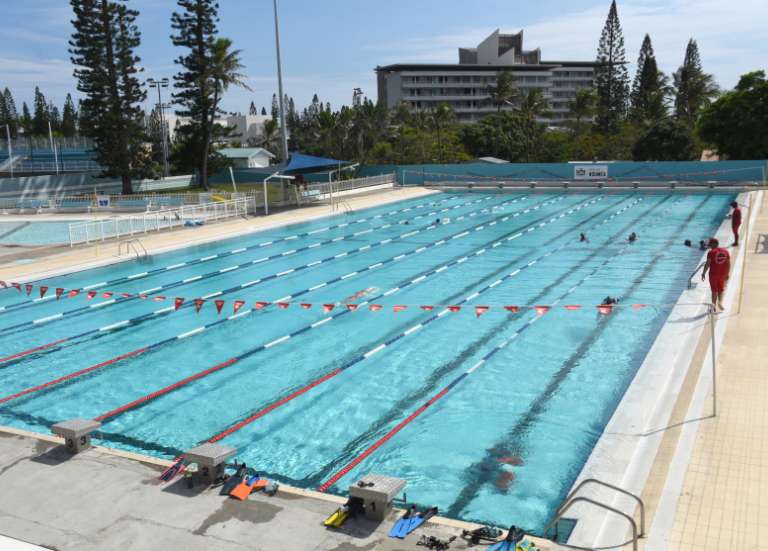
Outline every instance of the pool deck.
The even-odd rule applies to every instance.
[[[407,551],[424,549],[416,544],[422,534],[445,540],[457,536],[450,549],[471,549],[461,537],[461,530],[477,526],[445,519],[432,520],[404,541],[392,539],[386,534],[401,513],[394,511],[381,524],[363,519],[351,519],[339,530],[326,529],[322,523],[345,500],[334,496],[319,496],[313,492],[281,487],[275,497],[254,493],[245,503],[218,494],[218,489],[199,485],[190,489],[182,477],[167,486],[158,486],[157,477],[169,462],[96,447],[77,455],[66,452],[58,439],[4,428],[0,435],[0,533],[20,541],[56,550],[159,550],[168,549],[237,551],[241,550],[342,551],[370,550]],[[0,535],[0,549],[5,549],[3,539]]]

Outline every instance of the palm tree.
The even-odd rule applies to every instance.
[[[277,121],[273,119],[269,119],[264,122],[263,134],[259,143],[259,146],[271,151],[279,149],[279,126]]]
[[[541,118],[547,118],[551,116],[548,103],[540,88],[531,88],[526,92],[522,93],[518,108],[517,113],[520,118],[526,142],[526,162],[530,162],[532,146],[538,130],[538,120]]]
[[[225,38],[219,38],[213,43],[210,53],[210,62],[208,78],[212,84],[213,94],[213,100],[210,118],[208,122],[208,142],[203,145],[203,156],[207,159],[216,116],[219,111],[219,103],[224,92],[231,86],[238,86],[252,91],[244,81],[245,76],[240,72],[244,67],[240,60],[241,50],[231,50],[232,40]],[[207,178],[203,177],[203,183],[207,189]]]
[[[442,130],[452,122],[455,116],[454,112],[447,103],[441,103],[436,108],[432,114],[431,121],[436,131],[438,144],[438,161],[443,162]]]
[[[570,117],[574,122],[574,130],[577,135],[581,128],[582,120],[590,118],[594,115],[597,97],[593,90],[589,89],[582,89],[577,92],[573,101],[569,102],[569,113]]]
[[[495,86],[489,86],[488,91],[492,102],[497,108],[499,113],[504,105],[515,103],[519,98],[519,92],[514,83],[514,78],[511,72],[505,70],[498,74]]]

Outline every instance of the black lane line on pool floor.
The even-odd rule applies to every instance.
[[[233,424],[227,429],[213,437],[213,441],[217,441],[231,434],[304,393],[334,377],[343,371],[366,359],[374,352],[380,350],[414,331],[406,330],[398,333],[381,344],[365,353],[360,353],[364,348],[358,349],[358,355],[348,360],[340,367],[334,369],[322,376],[303,386],[294,385],[291,390],[286,393],[283,398],[257,410],[247,417]],[[581,223],[577,228],[602,215],[607,211],[615,208],[629,199],[623,199],[591,216]],[[483,279],[488,280],[508,270],[510,266],[527,255],[522,255],[509,262],[505,267],[497,270],[493,276],[488,276]],[[439,319],[440,315],[433,314],[416,325],[420,327]],[[551,243],[562,238],[566,234],[575,230],[572,226],[544,244]],[[475,283],[465,287],[463,292],[454,294],[454,299],[479,285]],[[631,207],[633,203],[618,212],[622,212]],[[551,218],[558,221],[561,217]],[[482,290],[487,290],[491,286],[487,286]],[[515,275],[521,270],[516,270]],[[469,300],[464,298],[462,302]],[[412,321],[406,325],[412,325]],[[281,421],[285,423],[290,421]]]
[[[275,260],[279,260],[305,252],[327,246],[373,232],[367,230],[359,233],[345,235],[256,259],[239,264],[218,269],[205,273],[174,281],[135,293],[127,297],[122,296],[43,317],[0,328],[0,337],[16,334],[27,329],[35,329],[39,327],[47,327],[56,322],[95,312],[99,312],[109,307],[140,300],[144,297],[151,298],[155,295],[202,281],[217,278],[238,271],[266,265]],[[336,254],[313,263],[296,266],[259,278],[253,282],[253,286],[298,272],[320,264],[324,264],[397,241],[404,240],[415,235],[436,229],[439,224],[432,222],[396,236]],[[479,208],[463,215],[456,219],[472,218],[481,214],[488,209]],[[194,303],[188,302],[177,309],[172,306],[162,309],[171,313],[178,310],[192,307]],[[205,299],[226,294],[230,289],[209,294],[201,297]],[[528,196],[500,202],[497,206],[512,204]],[[210,259],[216,258],[216,255],[210,255]]]
[[[0,359],[0,369],[16,364],[30,357],[38,357],[66,348],[65,344],[73,345],[89,342],[108,334],[113,334],[131,327],[136,327],[142,323],[172,314],[179,310],[194,307],[193,301],[188,301],[178,309],[172,306],[162,308],[146,314],[112,323],[105,326],[92,329],[45,344],[36,346],[27,350]],[[249,290],[258,284],[277,280],[281,275],[286,275],[349,255],[336,255],[312,262],[298,268],[260,278],[247,283],[237,285],[224,290],[208,294],[202,297],[206,299],[223,296],[237,292]],[[548,199],[532,205],[528,208],[505,215],[488,223],[489,227],[500,221],[536,210],[545,205],[562,199]],[[331,283],[335,283],[346,278],[340,278],[297,292],[290,296],[294,298],[311,292],[317,288],[326,287]],[[360,247],[352,252],[364,252],[374,247],[391,242],[398,238],[392,238],[380,241],[374,245],[368,245]],[[486,209],[479,209],[458,217],[456,221],[474,217]],[[505,201],[492,207],[498,207],[510,205],[522,200],[528,196],[523,196],[512,200]],[[438,226],[430,225],[424,230],[415,230],[409,234],[430,231]],[[206,327],[214,326],[235,316],[210,324]],[[356,270],[355,274],[365,272],[367,268]],[[454,236],[447,236],[443,241],[449,241]],[[404,256],[411,256],[412,252],[407,252]],[[478,225],[468,228],[473,231]]]
[[[300,480],[306,487],[315,487],[359,454],[365,448],[367,443],[375,439],[388,430],[393,420],[400,416],[405,411],[410,411],[416,404],[424,401],[444,377],[460,367],[474,356],[493,338],[497,338],[501,329],[507,329],[511,322],[522,317],[523,313],[505,314],[505,320],[497,324],[467,348],[463,349],[459,355],[433,372],[420,388],[398,401],[365,432],[356,437],[345,446],[341,454],[321,469]],[[529,302],[536,304],[556,287],[572,275],[574,271],[581,269],[602,253],[602,249],[596,250],[545,287]],[[605,241],[609,243],[622,236],[631,228],[665,203],[672,195],[668,195],[650,209],[624,225]]]
[[[427,207],[433,207],[455,199],[455,197],[427,203],[423,203],[377,215],[366,217],[350,222],[345,222],[310,231],[261,242],[224,252],[215,254],[184,262],[163,266],[149,270],[96,283],[92,283],[78,288],[80,292],[96,289],[101,289],[107,286],[133,281],[214,260],[223,258],[251,250],[254,250],[332,230],[370,221]],[[5,306],[0,306],[0,313],[32,303],[45,303],[55,299],[53,295],[23,301]],[[64,274],[66,276],[94,269],[93,267]],[[487,199],[480,199],[472,201],[468,201],[464,204],[473,204]],[[417,219],[427,215],[420,215],[413,218],[403,218],[406,219]],[[57,285],[53,282],[49,282],[49,287],[53,288]],[[28,283],[36,283],[44,280],[35,280]],[[233,238],[241,240],[244,236]],[[491,192],[489,196],[498,195]],[[60,298],[67,299],[67,295]],[[292,226],[288,226],[282,229],[287,229]],[[7,287],[0,290],[11,289]],[[451,207],[447,210],[457,207]]]
[[[7,403],[11,401],[27,400],[34,396],[44,395],[53,390],[65,387],[86,377],[92,376],[116,365],[121,361],[136,357],[167,344],[178,341],[177,336],[155,343],[151,345],[100,363],[42,384],[31,387],[0,399],[0,403]],[[554,215],[548,215],[523,225],[512,231],[507,235],[523,234],[525,228],[534,228],[544,220]],[[274,341],[250,350],[240,355],[244,357],[269,348],[278,342]],[[215,372],[234,363],[233,358],[205,371]],[[396,289],[404,288],[426,277],[403,280]],[[206,327],[215,326],[240,317],[244,314],[239,314],[215,322]],[[473,231],[478,231],[490,225],[497,224],[497,219],[489,223],[475,225]],[[320,325],[319,321],[292,333],[298,334]],[[553,200],[549,200],[531,207],[522,213],[537,209]],[[329,321],[343,315],[349,314],[350,310],[345,310],[330,317]],[[434,246],[441,242],[445,243],[453,238],[447,237],[429,246]],[[509,219],[519,214],[501,216],[499,220]],[[469,230],[465,230],[453,236],[469,235]],[[421,273],[425,274],[436,275],[436,269]],[[467,255],[451,262],[457,263],[463,259],[468,259]],[[570,207],[566,207],[554,214],[564,212]],[[382,294],[369,300],[380,298],[386,294]],[[596,198],[582,203],[595,202]],[[488,243],[501,242],[497,239]],[[422,250],[429,247],[422,247],[415,250]],[[305,290],[297,294],[302,294],[309,291]],[[162,395],[158,393],[153,399]],[[574,205],[571,210],[577,209]],[[398,255],[403,258],[406,255]],[[337,277],[334,281],[341,279]],[[238,357],[238,360],[244,358]]]
[[[582,357],[609,326],[614,316],[600,316],[597,322],[597,326],[554,375],[538,397],[533,400],[528,410],[504,437],[488,449],[484,458],[464,470],[466,483],[454,501],[446,510],[447,515],[457,517],[461,515],[461,511],[469,505],[477,496],[477,491],[484,485],[495,479],[500,470],[499,456],[498,452],[510,449],[517,445],[526,431],[546,408],[548,402]],[[662,250],[671,246],[683,231],[712,197],[710,194],[701,204],[697,206],[675,232],[671,234]],[[643,281],[652,271],[656,257],[647,263],[645,268],[623,295],[627,296],[636,291]],[[691,255],[699,252],[692,250]]]
[[[278,344],[318,326],[318,322],[310,324],[285,336],[242,353],[237,356],[201,372],[195,374],[154,392],[97,417],[96,420],[106,422],[128,411],[132,411],[145,406],[151,401],[159,397],[166,395],[208,375],[219,371],[237,362],[269,348],[274,344]],[[502,237],[486,243],[480,250],[486,251],[490,243],[501,243],[505,236],[516,235],[522,236],[525,228],[534,229],[547,222],[541,221],[549,219],[549,221],[557,219],[554,215],[547,215],[507,233]],[[401,281],[394,289],[399,290],[416,283],[430,275],[437,275],[438,270],[432,269],[426,272],[422,272],[423,277],[419,277]],[[448,267],[461,261],[467,260],[471,257],[469,253],[461,257],[443,265]],[[582,208],[581,206],[571,206],[557,211],[560,215],[568,209],[568,212]],[[366,301],[371,302],[392,293],[388,291],[375,297],[371,297]],[[328,321],[350,313],[348,309],[328,318]],[[548,201],[536,206],[533,210],[548,203]],[[482,229],[483,225],[479,225],[476,230]],[[594,199],[588,202],[594,202]]]

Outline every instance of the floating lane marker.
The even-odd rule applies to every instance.
[[[60,317],[47,320],[48,322],[65,317],[76,317],[97,308],[113,304],[120,304],[143,298],[139,295],[147,295],[180,287],[192,281],[206,280],[220,275],[227,272],[249,268],[256,264],[283,257],[283,253],[276,254],[241,264],[195,276],[142,291],[137,295],[129,297],[123,297],[92,305],[77,308],[63,312]],[[35,326],[35,322],[23,322],[18,324],[0,328],[0,334],[12,334],[25,328]],[[267,281],[301,270],[306,269],[306,265],[262,278],[262,281]],[[336,259],[344,257],[351,253],[359,252],[360,247],[321,260],[320,263],[326,263]],[[384,245],[402,237],[390,238],[368,245],[368,249]],[[408,233],[410,236],[433,229],[435,225],[427,225]],[[498,206],[504,206],[513,204],[525,198],[525,196],[501,202]],[[336,238],[315,244],[315,247],[329,244],[340,239]],[[296,249],[294,251],[303,251],[314,247],[312,245]],[[209,259],[223,255],[212,255],[204,258]],[[469,215],[465,215],[456,219],[461,220]],[[186,304],[183,308],[191,306],[191,304]],[[341,236],[345,239],[352,236]]]

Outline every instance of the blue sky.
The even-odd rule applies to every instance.
[[[285,88],[301,107],[309,102],[314,92],[334,106],[350,102],[353,88],[360,87],[371,99],[376,97],[374,66],[398,62],[455,62],[459,46],[473,46],[497,27],[508,33],[524,28],[527,48],[541,47],[544,59],[593,59],[610,0],[541,0],[526,2],[519,0],[312,0],[279,0]],[[688,37],[697,38],[705,67],[723,87],[733,87],[741,73],[767,67],[768,50],[768,0],[619,0],[619,11],[625,34],[628,60],[633,63],[645,32],[651,34],[661,69],[670,73],[681,63]],[[76,92],[67,50],[71,15],[68,0],[2,0],[0,26],[0,87],[10,87],[20,110],[22,100],[29,102],[36,84],[59,105],[68,91]],[[252,91],[234,90],[226,95],[223,106],[230,111],[246,111],[251,100],[268,109],[276,85],[271,0],[220,0],[220,31],[240,49]],[[141,12],[138,22],[144,38],[139,52],[146,77],[172,76],[176,70],[173,61],[179,52],[170,42],[170,16],[177,3],[173,0],[129,0],[129,4]]]

